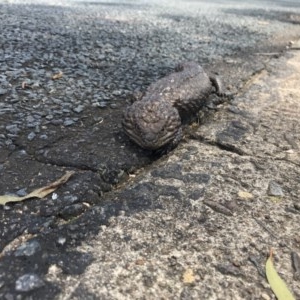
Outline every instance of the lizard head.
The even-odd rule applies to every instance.
[[[178,137],[178,133],[181,132],[181,120],[178,112],[169,102],[158,99],[159,100],[143,101],[137,101],[126,110],[124,114],[123,125],[124,130],[127,135],[142,148],[152,150],[158,149],[168,144]]]

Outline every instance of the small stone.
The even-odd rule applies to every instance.
[[[78,201],[78,197],[74,195],[66,195],[65,197],[64,195],[64,199],[63,197],[64,201],[66,201],[70,203],[68,204],[72,204]]]
[[[8,146],[13,145],[13,141],[11,139],[7,139],[6,141],[5,139],[5,145]]]
[[[59,99],[52,99],[52,102],[55,104],[59,104],[60,106],[63,101]]]
[[[48,114],[45,118],[48,120],[52,120],[54,116],[51,114],[49,116]]]
[[[97,106],[101,108],[103,108],[107,107],[107,102],[103,101],[101,101],[97,103]]]
[[[38,81],[36,81],[32,83],[31,88],[34,89],[35,88],[39,88],[40,86],[40,82]]]
[[[16,145],[12,144],[10,145],[8,145],[8,149],[11,151],[14,151],[16,149]]]
[[[93,117],[94,121],[98,123],[102,123],[103,121],[103,117]]]
[[[48,139],[48,136],[46,134],[42,134],[42,136],[41,134],[39,138],[44,140]]]
[[[118,107],[117,106],[115,103],[111,103],[113,104],[110,104],[110,108],[114,109]]]
[[[14,295],[10,293],[7,293],[4,295],[4,299],[7,300],[14,300],[15,299]]]
[[[283,191],[281,187],[278,183],[274,181],[270,181],[268,188],[268,195],[271,196],[279,197],[283,197],[284,195]]]
[[[17,125],[13,124],[11,125],[7,125],[6,128],[7,131],[13,134],[17,134],[20,130]]]
[[[51,120],[51,124],[56,125],[60,125],[64,122],[60,119],[56,120]]]
[[[38,276],[35,274],[31,274],[26,274],[18,278],[16,282],[15,287],[16,291],[25,292],[31,291],[41,287],[45,285],[44,281]]]
[[[262,293],[261,295],[261,299],[266,300],[270,300],[271,299],[269,295],[265,293]]]
[[[195,282],[195,277],[194,273],[192,269],[186,269],[183,274],[182,279],[183,283],[190,284]]]
[[[26,189],[27,188],[24,188],[19,190],[15,193],[19,196],[22,197],[26,195],[27,194]]]
[[[253,194],[250,193],[242,190],[239,190],[238,193],[238,197],[242,199],[249,200],[249,199],[253,199],[254,195],[253,197]]]
[[[29,241],[22,245],[18,247],[15,253],[15,256],[31,256],[33,255],[41,249],[40,243],[35,240],[31,240],[33,241]]]
[[[298,203],[294,203],[294,208],[299,211],[300,211],[300,205]],[[1,166],[0,169],[1,171]]]
[[[35,119],[34,117],[30,115],[31,116],[27,116],[26,118],[26,122],[31,123],[32,123],[36,120]]]
[[[66,238],[62,236],[60,236],[59,238],[58,236],[57,243],[58,245],[63,246],[66,242]]]
[[[22,149],[21,150],[17,152],[21,155],[26,155],[29,154],[25,151],[27,150]]]
[[[78,105],[77,107],[73,109],[76,113],[80,113],[84,110],[84,106],[82,105]]]
[[[63,208],[60,212],[60,216],[65,220],[66,220],[70,219],[79,215],[84,211],[86,207],[82,204],[80,203],[75,204],[69,205]]]
[[[27,139],[31,141],[32,140],[36,137],[36,134],[33,132],[32,132],[28,134]]]
[[[120,90],[116,90],[111,93],[115,96],[120,96],[122,93],[122,91]]]
[[[17,137],[17,134],[13,134],[9,133],[8,132],[7,137],[13,139]]]
[[[52,200],[57,200],[58,198],[58,194],[57,193],[53,193],[52,196]]]
[[[65,126],[69,126],[74,124],[76,122],[72,121],[74,120],[68,119],[64,121],[63,125]]]
[[[39,122],[31,122],[33,123],[28,123],[27,126],[29,128],[34,128],[39,125]]]
[[[2,88],[0,88],[0,95],[3,95],[7,93],[7,90]]]

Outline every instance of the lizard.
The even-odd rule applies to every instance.
[[[217,76],[209,76],[200,65],[194,62],[187,62],[177,66],[176,71],[160,79],[149,86],[141,97],[125,110],[122,123],[124,130],[128,137],[144,149],[153,150],[161,149],[167,147],[172,149],[179,143],[183,136],[182,129],[182,120],[187,116],[197,113],[205,104],[207,99],[212,92],[214,86],[218,95],[223,95],[222,86],[221,82]]]

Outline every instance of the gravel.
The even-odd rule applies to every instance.
[[[24,292],[28,292],[41,287],[45,284],[41,278],[35,274],[25,274],[17,279],[15,287],[16,289],[16,291]]]
[[[39,242],[35,241],[36,240],[32,240],[18,247],[15,253],[15,256],[30,256],[35,255],[37,251],[41,250],[41,246],[40,246]]]
[[[278,197],[283,197],[284,195],[282,188],[277,182],[273,181],[272,180],[269,184],[268,191],[268,195]]]
[[[283,26],[281,21],[277,21],[276,4],[254,3],[264,9],[270,9],[269,16],[273,19],[272,26],[265,27],[259,23],[253,23],[254,14],[251,10],[252,5],[235,6],[236,10],[226,10],[226,4],[217,6],[210,4],[193,2],[186,6],[185,1],[175,4],[171,1],[142,1],[116,4],[112,1],[95,3],[87,1],[58,1],[52,0],[51,3],[42,1],[12,1],[0,3],[2,29],[0,33],[0,39],[5,42],[5,47],[0,48],[1,67],[0,80],[0,95],[1,99],[0,114],[8,114],[12,117],[1,119],[0,125],[4,124],[8,133],[13,135],[8,137],[14,140],[25,131],[29,131],[28,140],[32,140],[32,127],[44,131],[43,127],[49,121],[54,125],[72,126],[77,122],[73,118],[74,114],[84,116],[86,107],[106,109],[124,107],[128,92],[144,88],[156,79],[169,72],[179,62],[185,60],[195,60],[205,64],[234,55],[241,50],[240,45],[249,49],[257,46],[257,42],[269,38],[280,29],[289,30],[293,26],[287,22]],[[287,13],[296,9],[285,7]],[[229,18],[219,18],[224,12]],[[37,117],[36,112],[42,113]]]

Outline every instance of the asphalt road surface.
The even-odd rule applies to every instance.
[[[28,1],[0,0],[0,195],[23,196],[58,179],[68,171],[75,171],[74,175],[53,193],[40,200],[36,198],[0,206],[0,299],[275,299],[264,276],[264,262],[271,246],[277,249],[280,269],[296,297],[300,298],[300,285],[290,260],[290,253],[300,253],[299,226],[299,164],[299,97],[297,80],[300,71],[297,53],[300,30],[300,1],[166,1]],[[169,154],[155,154],[136,145],[123,133],[121,125],[122,113],[137,91],[143,92],[151,83],[175,70],[177,64],[186,61],[197,61],[207,72],[220,75],[226,92],[234,97],[217,106],[207,105],[184,130],[184,140]],[[209,100],[218,99],[215,94]]]

